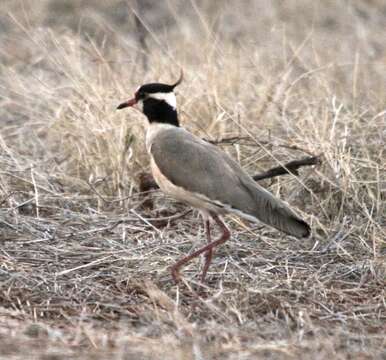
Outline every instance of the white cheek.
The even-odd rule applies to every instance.
[[[163,100],[176,110],[176,98],[174,93],[172,92],[168,92],[170,93],[157,93],[149,94],[149,97],[160,100]]]

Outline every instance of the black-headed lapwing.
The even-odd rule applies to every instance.
[[[146,147],[149,154],[152,173],[161,190],[173,197],[192,206],[200,211],[204,220],[208,244],[189,255],[181,259],[171,267],[172,276],[177,283],[179,279],[179,271],[182,266],[194,258],[204,253],[206,259],[203,270],[201,280],[204,280],[212,258],[213,249],[230,238],[230,231],[220,217],[227,213],[233,213],[248,220],[255,221],[259,220],[287,234],[300,238],[310,236],[310,226],[300,218],[285,204],[259,185],[232,159],[217,147],[199,138],[180,127],[176,106],[176,98],[173,90],[182,80],[182,71],[180,78],[174,85],[158,83],[151,83],[140,86],[135,92],[134,98],[122,103],[117,107],[120,109],[138,104],[149,122],[146,135]],[[210,231],[210,218],[220,227],[222,234],[219,239],[212,241]]]

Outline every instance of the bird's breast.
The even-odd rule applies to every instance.
[[[153,142],[158,135],[162,132],[171,129],[175,128],[175,126],[169,124],[153,122],[148,124],[146,132],[146,140],[145,138],[147,152],[148,152],[151,157],[151,147]]]

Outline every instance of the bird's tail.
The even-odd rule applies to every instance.
[[[269,192],[254,182],[249,182],[243,184],[254,199],[255,206],[252,208],[246,209],[248,214],[269,225],[287,234],[300,238],[304,238],[309,237],[310,233],[311,233],[310,226],[290,209],[284,202],[277,198],[276,198]]]

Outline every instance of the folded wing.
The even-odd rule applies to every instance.
[[[191,192],[200,194],[212,200],[222,204],[228,209],[248,218],[253,217],[290,235],[298,237],[307,237],[311,233],[308,224],[301,219],[282,201],[257,184],[240,166],[225,153],[213,145],[203,141],[181,128],[172,128],[159,133],[153,142],[150,150],[157,166],[164,175],[175,185]]]

